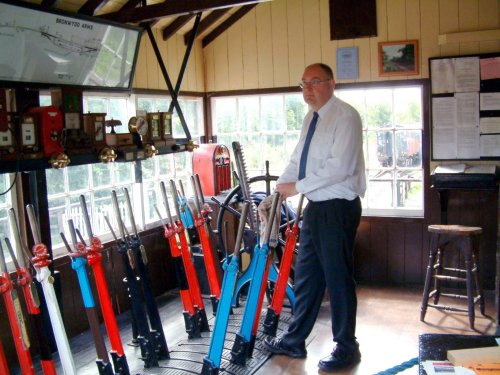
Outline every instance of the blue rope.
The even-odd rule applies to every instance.
[[[375,374],[373,375],[389,375],[398,374],[398,373],[403,371],[416,365],[419,363],[418,358],[418,357],[412,359],[402,363],[401,364]]]

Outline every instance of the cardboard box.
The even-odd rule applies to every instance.
[[[451,362],[456,366],[470,366],[480,364],[500,364],[500,346],[494,346],[492,347],[486,347],[466,349],[454,350],[449,350],[447,353],[447,359]]]

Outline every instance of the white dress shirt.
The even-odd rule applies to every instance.
[[[336,198],[352,200],[358,196],[363,197],[366,189],[365,165],[364,161],[361,120],[358,112],[348,104],[337,98],[333,95],[326,104],[318,110],[319,117],[315,132],[310,145],[307,161],[306,177],[297,182],[301,154],[306,136],[313,114],[312,110],[305,116],[299,140],[282,175],[278,179],[277,183],[296,182],[296,188],[299,193],[303,193],[308,199],[315,202],[328,200]]]

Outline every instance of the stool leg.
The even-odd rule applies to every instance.
[[[429,260],[427,268],[425,281],[421,308],[420,321],[424,321],[427,309],[432,276],[434,267],[434,262],[435,256],[437,249],[437,236],[431,233],[431,238],[429,256]]]
[[[444,245],[439,246],[439,234],[437,237],[437,250],[437,258],[436,262],[434,266],[435,270],[435,275],[442,275],[443,263],[444,249]],[[439,303],[441,287],[441,281],[439,278],[435,278],[434,281],[434,293],[433,302],[436,306]]]
[[[470,326],[471,329],[474,329],[475,312],[474,309],[474,291],[473,284],[472,261],[472,246],[473,246],[471,237],[468,237],[462,241],[463,246],[463,250],[465,259],[466,279],[467,298],[468,304],[468,311]]]
[[[474,246],[474,250],[472,254],[472,270],[475,282],[476,291],[477,295],[479,298],[478,302],[479,302],[480,311],[482,315],[485,315],[485,304],[483,291],[482,286],[480,279],[479,266],[477,259],[478,258],[475,254],[477,253],[476,249],[478,248]]]

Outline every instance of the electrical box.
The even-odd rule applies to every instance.
[[[64,153],[63,147],[61,143],[61,139],[63,128],[63,118],[61,110],[56,106],[46,106],[44,107],[38,107],[30,109],[29,112],[38,114],[39,129],[40,135],[39,139],[42,146],[42,149],[45,157],[50,157],[55,154]]]
[[[231,188],[231,177],[230,154],[228,149],[226,146],[217,144],[201,144],[201,146],[193,151],[193,173],[199,175],[204,195],[208,195],[213,196],[217,195],[223,191]]]

